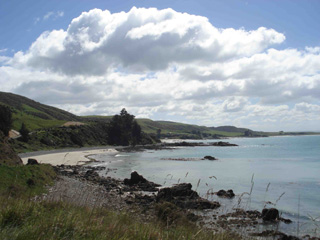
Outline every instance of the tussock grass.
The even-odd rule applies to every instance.
[[[14,166],[0,165],[0,196],[5,196],[9,197],[22,198],[31,197],[38,194],[45,192],[45,185],[52,184],[56,174],[51,165],[42,164],[40,165],[36,165]]]
[[[211,239],[220,240],[239,239],[238,237],[227,235],[229,234],[216,234],[195,228],[191,228],[187,226],[181,225],[173,227],[167,227],[157,222],[145,223],[138,221],[132,216],[128,214],[116,213],[105,208],[97,208],[91,209],[87,207],[81,207],[72,205],[62,202],[47,202],[45,201],[39,202],[17,199],[10,200],[2,198],[0,209],[0,239],[28,239],[32,240],[41,239],[51,240],[62,239],[171,239]]]
[[[138,217],[132,214],[123,212],[115,212],[114,210],[101,207],[96,207],[78,206],[64,202],[57,202],[45,200],[34,200],[35,195],[45,192],[45,185],[51,184],[56,175],[50,165],[44,165],[22,166],[12,167],[0,165],[0,239],[7,240],[37,240],[41,239],[50,240],[78,239],[82,240],[99,239],[165,239],[171,240],[178,239],[204,239],[221,240],[240,239],[240,237],[225,233],[218,234],[199,228],[194,224],[187,224],[188,221],[182,221],[177,224],[170,225],[164,224],[163,219],[180,219],[182,216],[176,216],[175,209],[171,206],[161,206],[158,209],[158,215],[152,221],[144,222]]]

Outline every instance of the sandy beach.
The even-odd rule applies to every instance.
[[[64,164],[65,165],[81,165],[94,160],[94,159],[89,156],[100,154],[110,153],[111,154],[115,154],[119,151],[113,148],[106,148],[104,149],[85,149],[76,151],[74,150],[66,150],[64,151],[62,150],[58,152],[43,152],[45,153],[39,152],[39,155],[35,154],[30,155],[26,154],[22,154],[20,157],[25,165],[27,163],[29,158],[31,158],[35,159],[40,163],[50,164],[55,166]]]

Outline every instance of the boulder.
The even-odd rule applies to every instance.
[[[221,205],[217,202],[211,202],[207,200],[200,197],[199,197],[198,193],[192,190],[192,185],[189,183],[183,183],[174,186],[170,188],[166,188],[160,189],[156,198],[157,202],[164,201],[166,201],[172,203],[181,208],[186,209],[214,209],[219,207]]]
[[[132,185],[140,183],[144,183],[148,181],[141,175],[140,175],[135,171],[131,173],[131,178],[129,179],[125,178],[127,179],[124,179],[124,184],[127,185]]]
[[[234,197],[235,195],[233,191],[233,190],[230,189],[226,191],[224,190],[220,190],[217,192],[217,196],[225,198],[229,198],[230,199]]]
[[[159,191],[157,196],[157,200],[162,200],[170,202],[171,201],[175,198],[178,197],[185,197],[189,199],[195,199],[199,198],[198,193],[192,190],[192,185],[189,183],[183,183],[179,184],[169,188],[163,188]]]
[[[131,191],[145,191],[154,192],[158,191],[157,187],[161,186],[160,185],[149,181],[145,179],[142,175],[140,175],[135,171],[131,173],[131,178],[129,179],[125,178],[123,183],[129,187]]]
[[[29,158],[27,164],[28,165],[38,165],[39,164],[37,160],[35,159]]]
[[[275,221],[279,219],[279,212],[276,208],[272,208],[268,209],[266,208],[262,210],[262,212],[261,216],[264,222],[265,221]]]

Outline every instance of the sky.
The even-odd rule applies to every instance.
[[[150,118],[154,120],[167,120],[207,126],[231,125],[266,131],[320,131],[320,1],[314,0],[224,0],[175,0],[125,0],[121,1],[105,0],[24,0],[0,0],[0,91],[16,93],[46,104],[66,110],[78,115],[112,115],[120,112],[122,108],[139,118]]]

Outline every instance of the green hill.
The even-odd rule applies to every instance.
[[[29,130],[35,130],[35,129],[51,127],[56,126],[60,126],[64,123],[68,121],[78,121],[81,119],[79,117],[66,111],[51,106],[45,105],[25,97],[18,95],[4,92],[0,92],[0,103],[6,105],[10,107],[13,113],[13,129],[18,130],[20,129],[22,122],[24,122]]]
[[[69,121],[73,121],[91,123],[106,123],[111,120],[111,116],[77,116],[68,112],[51,106],[45,105],[25,97],[10,93],[0,92],[0,103],[9,106],[13,113],[13,129],[19,130],[23,121],[30,131],[60,126]],[[230,137],[244,136],[248,129],[231,126],[211,127],[180,123],[169,121],[154,121],[150,119],[137,119],[138,124],[141,126],[143,132],[149,134],[156,135],[161,129],[161,138],[187,138],[194,139],[207,138]],[[262,135],[263,133],[249,130],[256,136]]]

